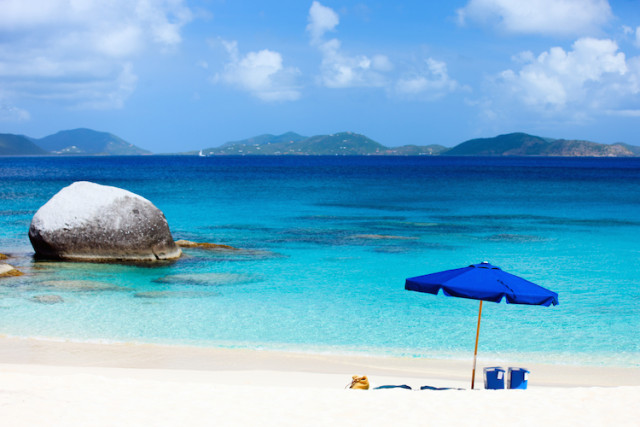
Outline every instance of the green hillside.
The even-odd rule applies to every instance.
[[[6,156],[7,155],[41,155],[48,154],[46,151],[39,147],[29,138],[21,135],[7,134],[0,134],[0,155]]]
[[[388,154],[393,155],[411,156],[416,155],[432,155],[430,156],[441,155],[450,149],[441,145],[433,144],[431,145],[422,146],[414,145],[406,145],[398,147],[393,147],[388,149]]]
[[[96,131],[89,129],[75,129],[60,132],[35,141],[37,144],[45,150],[55,154],[109,155],[136,155],[151,154],[150,152],[125,141],[117,136],[110,133]]]
[[[612,145],[614,147],[619,146],[631,152],[635,156],[640,156],[640,147],[627,144],[623,143],[616,143]]]
[[[219,147],[204,149],[202,154],[209,155],[359,155],[380,154],[387,148],[365,136],[350,132],[343,132],[331,135],[320,135],[307,138],[292,132],[281,135],[264,135],[240,141],[230,142]]]
[[[462,143],[454,147],[445,153],[445,155],[452,156],[484,156],[525,155],[538,155],[543,149],[549,145],[548,141],[540,137],[530,135],[523,133],[513,133],[490,138],[483,138],[473,139]]]
[[[280,143],[297,142],[306,139],[307,137],[298,134],[294,132],[288,132],[281,135],[264,134],[243,140],[237,141],[233,141],[225,143],[220,147],[227,147],[243,145],[244,146],[251,146],[260,145],[275,144]]]
[[[639,154],[623,144],[615,144],[611,145],[579,140],[550,139],[521,133],[512,133],[489,138],[474,139],[461,143],[442,154],[449,156],[532,156],[599,157],[616,157],[635,156]]]
[[[370,139],[366,136],[349,132],[342,132],[335,134],[314,136],[298,142],[290,143],[286,148],[285,154],[312,153],[315,155],[367,155],[379,153],[387,148],[383,145]]]

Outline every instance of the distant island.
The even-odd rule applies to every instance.
[[[127,142],[117,136],[110,133],[81,128],[72,130],[61,131],[55,134],[39,139],[29,137],[24,135],[0,134],[0,155],[147,155],[152,153]]]
[[[604,144],[581,140],[571,140],[544,138],[523,133],[512,133],[489,138],[473,139],[462,143],[441,154],[451,156],[547,156],[570,157],[631,157],[640,155],[640,147],[622,143]]]
[[[307,137],[291,132],[280,135],[266,134],[243,140],[230,142],[218,147],[204,149],[199,152],[191,152],[183,154],[196,154],[208,156],[219,155],[384,155],[407,156],[419,155],[442,156],[509,156],[626,157],[640,156],[640,147],[619,143],[609,145],[587,141],[544,138],[523,133],[511,133],[490,138],[472,139],[450,148],[439,145],[407,145],[396,147],[387,147],[363,135],[350,132],[343,132],[330,135],[322,135]]]
[[[228,142],[219,147],[202,149],[202,154],[207,156],[214,155],[438,155],[446,151],[446,147],[439,145],[418,146],[410,145],[399,147],[387,147],[363,135],[350,132],[344,132],[328,135],[319,135],[310,137],[302,136],[292,131],[278,136],[267,134],[239,141]]]
[[[279,135],[265,134],[242,140],[228,142],[217,147],[205,148],[200,150],[173,154],[198,156],[251,155],[323,155],[364,156],[379,155],[402,156],[532,156],[573,157],[633,157],[640,156],[640,147],[621,143],[605,144],[588,141],[545,138],[524,133],[511,133],[493,137],[468,140],[450,148],[435,144],[431,145],[405,145],[397,147],[388,147],[363,135],[351,132],[342,132],[330,135],[302,136],[292,131]],[[76,129],[64,131],[39,139],[13,134],[0,134],[0,155],[6,156],[13,155],[148,155],[153,153],[136,146],[110,133],[96,131],[89,129]]]

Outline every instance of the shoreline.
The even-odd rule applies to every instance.
[[[249,372],[259,370],[287,373],[325,374],[342,376],[346,384],[352,375],[368,375],[374,383],[376,377],[400,380],[416,383],[422,380],[426,384],[441,387],[470,388],[472,358],[470,353],[468,360],[361,355],[347,355],[305,352],[246,349],[237,349],[139,343],[90,343],[0,336],[0,365],[20,365],[79,368],[153,370],[207,372]],[[483,388],[483,368],[491,366],[514,367],[523,367],[531,371],[529,387],[599,387],[640,386],[640,368],[530,363],[507,363],[479,357],[474,388]]]

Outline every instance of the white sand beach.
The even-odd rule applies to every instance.
[[[346,356],[132,344],[94,344],[10,338],[0,338],[0,426],[67,426],[71,425],[122,426],[272,425],[276,426],[373,425],[524,425],[637,426],[640,421],[640,369],[538,365],[525,366],[531,371],[528,390],[482,390],[481,366],[489,366],[481,360],[476,380],[476,390],[469,390],[470,361]],[[353,374],[368,375],[372,387],[388,384],[407,384],[415,390],[349,390],[344,388]],[[462,388],[466,390],[417,391],[421,385]]]

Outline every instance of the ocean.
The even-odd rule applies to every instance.
[[[16,278],[0,278],[0,335],[94,342],[134,342],[327,353],[470,359],[473,351],[478,301],[404,291],[405,278],[486,261],[558,293],[560,306],[546,307],[484,303],[478,360],[512,360],[609,366],[640,366],[640,158],[461,158],[439,157],[204,157],[146,156],[142,157],[0,157],[0,252],[11,256],[7,261],[27,274]],[[231,245],[241,251],[225,252],[186,249],[178,262],[149,266],[36,261],[27,234],[32,215],[55,193],[75,181],[89,181],[123,188],[145,197],[164,212],[174,238]]]

